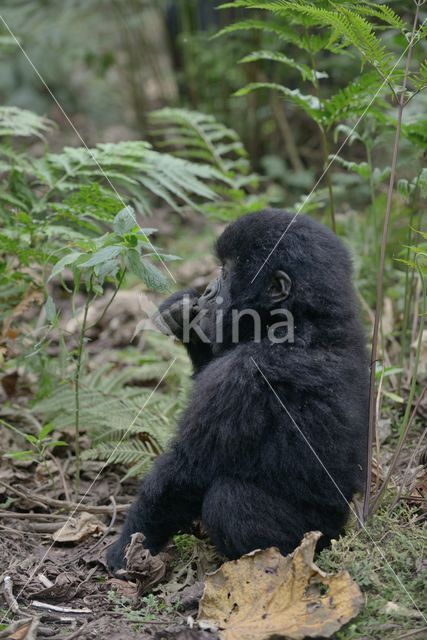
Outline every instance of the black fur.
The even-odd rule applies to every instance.
[[[133,532],[143,531],[150,552],[158,553],[173,534],[189,529],[193,520],[201,517],[212,541],[226,557],[235,558],[256,548],[277,546],[284,555],[293,550],[307,530],[321,530],[324,544],[342,532],[348,516],[348,503],[355,493],[363,489],[367,427],[368,365],[363,331],[358,318],[356,298],[351,281],[351,263],[344,245],[332,232],[309,217],[299,216],[292,222],[293,215],[279,210],[265,210],[239,219],[228,226],[217,242],[217,255],[227,265],[228,273],[221,295],[224,299],[225,340],[224,344],[198,345],[197,338],[187,347],[195,368],[194,387],[187,407],[179,421],[177,436],[169,451],[160,457],[142,483],[139,495],[130,510],[120,538],[108,554],[109,567],[114,570],[123,565],[123,552]],[[286,271],[292,284],[289,296],[279,306],[292,312],[295,323],[295,343],[271,344],[264,330],[261,342],[254,342],[250,330],[244,331],[238,344],[232,344],[229,331],[231,309],[258,309],[267,327],[270,320],[269,286],[276,270]],[[283,237],[256,278],[251,281],[284,232]],[[180,299],[179,292],[162,305],[161,311]],[[264,374],[284,406],[269,387],[260,371]],[[299,432],[298,427],[315,451],[315,455]],[[318,457],[333,478],[333,483]]]

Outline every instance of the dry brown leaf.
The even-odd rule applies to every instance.
[[[106,529],[106,525],[97,518],[96,515],[82,511],[74,517],[70,518],[65,525],[61,526],[57,531],[52,534],[52,537],[55,542],[78,542],[92,535],[103,533]]]
[[[80,583],[76,575],[70,572],[62,572],[55,579],[55,583],[33,594],[32,597],[38,600],[48,600],[54,602],[69,602],[75,597],[78,591]]]
[[[207,577],[205,589],[200,605],[199,620],[219,628],[222,640],[267,640],[272,637],[300,640],[306,637],[329,637],[359,612],[363,599],[359,587],[345,570],[335,575],[325,574],[313,562],[316,543],[321,535],[318,531],[305,534],[299,547],[291,554],[285,557],[274,547],[265,550],[252,552],[235,561],[226,562],[214,573]]]
[[[126,572],[129,577],[137,582],[138,592],[139,596],[150,590],[162,580],[166,573],[167,563],[170,558],[167,553],[162,552],[155,556],[151,555],[150,551],[143,547],[144,537],[142,533],[137,533],[132,535],[130,544],[127,548],[125,555],[127,565]]]
[[[37,636],[37,629],[39,625],[39,618],[35,617],[30,619],[25,619],[16,621],[10,624],[7,628],[0,632],[0,638],[4,638],[7,640],[36,640]]]

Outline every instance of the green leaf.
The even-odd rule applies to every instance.
[[[55,428],[54,424],[48,423],[44,425],[40,431],[38,436],[38,440],[41,441],[45,439]]]
[[[46,302],[44,306],[46,317],[49,323],[53,323],[55,321],[56,317],[56,307],[54,302],[51,296],[48,296]]]
[[[101,264],[109,262],[113,258],[119,255],[123,250],[123,246],[111,245],[113,246],[107,246],[102,248],[97,251],[88,259],[86,261],[79,264],[79,268],[87,268]]]
[[[118,234],[122,236],[131,231],[138,226],[135,217],[134,210],[130,205],[124,208],[115,216],[113,224],[114,231]]]
[[[24,450],[22,451],[12,452],[4,454],[6,456],[4,457],[20,460],[25,460],[34,458],[35,454],[33,450]]]
[[[75,251],[68,254],[59,260],[54,266],[48,280],[49,281],[54,277],[60,273],[65,267],[72,264],[76,262],[79,257],[84,254]]]
[[[316,72],[307,65],[297,62],[293,59],[279,52],[261,50],[261,51],[252,52],[240,60],[239,62],[243,63],[264,60],[274,61],[285,65],[299,72],[303,79],[304,80],[308,80],[313,83],[320,77],[327,77],[327,74]]]
[[[142,259],[142,258],[137,250],[132,249],[127,252],[126,257],[129,269],[132,272],[144,281],[149,288],[155,291],[167,291],[169,288],[169,283],[167,278],[162,273],[162,272],[149,262]]]

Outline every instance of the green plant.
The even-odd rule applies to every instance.
[[[152,593],[142,597],[138,603],[138,609],[134,608],[128,598],[124,597],[119,597],[113,590],[109,590],[108,595],[110,602],[114,604],[114,611],[123,615],[128,620],[137,625],[141,625],[148,622],[158,620],[162,615],[169,616],[173,615],[176,611],[179,605],[179,600],[173,605],[168,605],[161,596],[156,595]]]
[[[30,445],[30,449],[17,450],[6,453],[5,457],[17,460],[24,460],[38,463],[43,465],[54,486],[55,484],[54,480],[46,460],[53,457],[51,452],[58,447],[62,447],[67,446],[67,442],[53,438],[51,434],[55,429],[55,425],[50,423],[45,424],[36,435],[30,433],[26,433],[5,421],[0,418],[0,423],[7,428],[16,433],[26,442]]]
[[[166,108],[150,113],[152,133],[156,138],[158,148],[165,148],[178,157],[206,164],[225,179],[213,183],[212,188],[220,196],[219,200],[203,203],[202,210],[210,216],[226,220],[230,220],[249,212],[258,210],[266,206],[266,199],[256,194],[248,195],[247,190],[254,191],[258,188],[259,177],[250,171],[248,155],[237,133],[216,120],[215,117],[194,111],[179,109]]]
[[[130,355],[126,354],[128,366],[120,371],[112,364],[105,365],[94,372],[85,374],[80,381],[80,417],[92,441],[92,447],[82,453],[82,459],[103,460],[107,464],[121,464],[127,469],[126,478],[144,474],[157,456],[166,448],[173,434],[177,412],[183,408],[188,392],[190,373],[188,362],[182,348],[163,335],[153,333],[146,337],[147,345],[143,355],[133,353],[134,365],[130,363]],[[34,411],[45,420],[49,420],[59,431],[74,426],[74,389],[72,380],[66,380],[52,391],[50,395],[35,404]],[[137,380],[141,383],[158,379],[164,376],[166,370],[168,375],[164,378],[166,389],[153,392],[149,387],[129,386],[129,380]]]
[[[418,568],[425,538],[425,530],[417,521],[417,512],[412,508],[402,503],[391,514],[385,505],[369,521],[364,529],[359,529],[354,525],[327,549],[320,552],[317,563],[323,570],[329,572],[348,570],[363,592],[365,604],[358,616],[334,635],[339,640],[382,640],[385,636],[391,640],[397,640],[407,633],[409,637],[421,637],[426,624],[420,613],[426,594],[426,584],[422,572]]]
[[[390,8],[383,5],[376,7],[367,2],[346,2],[338,4],[329,1],[315,2],[310,1],[288,2],[280,0],[261,2],[254,0],[239,0],[232,5],[254,10],[264,10],[267,14],[267,20],[249,19],[227,26],[220,34],[238,32],[245,30],[257,30],[275,34],[278,43],[284,44],[295,51],[294,57],[275,50],[254,51],[241,59],[243,63],[265,62],[281,65],[285,74],[287,68],[299,75],[303,84],[311,85],[312,93],[303,93],[299,88],[292,89],[284,83],[268,81],[252,82],[238,91],[236,95],[245,95],[252,91],[262,89],[273,89],[302,110],[318,127],[323,154],[324,176],[327,184],[332,228],[336,229],[333,187],[329,169],[330,132],[333,127],[347,118],[361,115],[369,103],[371,114],[376,109],[375,98],[380,104],[381,81],[392,73],[391,54],[386,51],[376,32],[382,22],[402,32],[405,24]],[[327,58],[323,55],[325,51],[336,56],[348,56],[350,48],[355,48],[367,62],[371,64],[376,72],[364,72],[331,96],[323,90],[322,82],[330,78],[328,71],[319,67]],[[230,3],[222,7],[231,7]],[[306,59],[307,63],[299,61]]]

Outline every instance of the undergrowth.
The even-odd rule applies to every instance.
[[[344,569],[348,570],[363,592],[365,600],[362,610],[356,618],[333,636],[337,640],[346,640],[367,639],[371,640],[398,639],[406,631],[425,628],[425,622],[421,615],[426,613],[427,585],[423,556],[426,542],[426,528],[415,522],[419,513],[403,503],[392,511],[385,505],[368,522],[363,530],[354,528],[334,543],[330,549],[323,550],[318,559],[319,567],[328,572],[338,572]],[[426,637],[419,634],[417,638]]]

